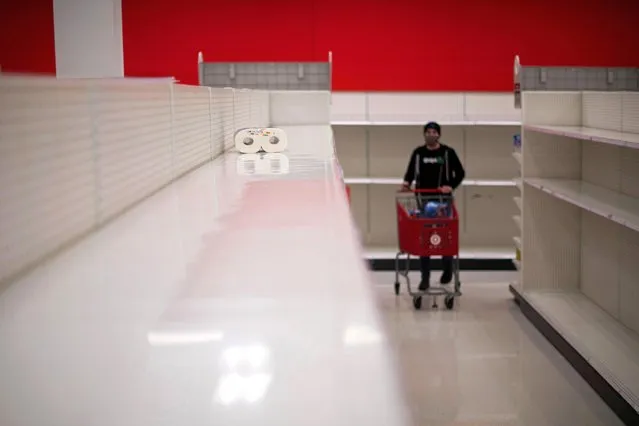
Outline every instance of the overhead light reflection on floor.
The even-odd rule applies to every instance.
[[[343,341],[346,346],[354,346],[376,344],[382,342],[383,338],[382,334],[374,328],[370,326],[361,324],[354,324],[349,326],[348,326],[343,335]]]
[[[232,373],[221,376],[216,393],[216,401],[224,405],[229,405],[239,402],[245,402],[250,404],[254,404],[262,399],[266,393],[272,378],[270,374],[262,373],[252,374],[243,376],[237,373]]]
[[[214,402],[224,405],[230,405],[236,403],[242,403],[254,404],[263,399],[266,394],[272,379],[272,372],[269,348],[263,345],[255,344],[256,345],[236,346],[227,348],[221,353],[222,369],[228,370],[221,375],[214,396]]]

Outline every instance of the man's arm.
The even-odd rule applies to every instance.
[[[451,175],[450,178],[450,183],[452,188],[455,189],[460,185],[465,177],[465,171],[463,166],[455,150],[451,148],[449,152],[449,163]]]
[[[403,180],[403,186],[406,187],[410,187],[412,183],[415,179],[415,172],[416,172],[415,168],[416,150],[414,150],[411,155],[405,174]]]

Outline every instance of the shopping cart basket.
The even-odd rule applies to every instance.
[[[432,296],[433,308],[437,308],[437,300],[439,296],[444,296],[445,308],[450,309],[454,308],[455,297],[460,296],[459,263],[459,219],[452,194],[444,194],[437,190],[417,190],[398,192],[396,199],[399,251],[396,256],[395,263],[395,280],[394,289],[398,296],[400,288],[400,275],[405,279],[409,295],[412,296],[415,309],[420,309],[422,304],[422,296]],[[426,291],[413,291],[409,280],[410,256],[453,256],[453,276],[454,290],[444,286],[429,287]],[[405,261],[401,269],[402,258]]]

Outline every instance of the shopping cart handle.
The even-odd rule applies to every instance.
[[[439,189],[416,189],[414,190],[409,190],[409,192],[418,193],[440,194],[449,195],[453,193],[451,192],[446,193]]]

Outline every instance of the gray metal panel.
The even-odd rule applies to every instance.
[[[563,91],[582,90],[605,91],[639,91],[639,68],[633,68],[574,67],[552,67],[524,66],[522,70],[522,90],[531,91]],[[608,76],[609,70],[612,74],[612,79],[609,83]],[[542,82],[542,74],[547,78]]]
[[[290,63],[286,62],[272,63],[259,62],[227,63],[216,62],[218,63],[202,63],[202,78],[200,84],[213,87],[228,87],[279,90],[330,90],[330,65],[326,62],[314,62]],[[234,78],[231,78],[231,65],[234,66]],[[303,70],[300,78],[300,66]]]

